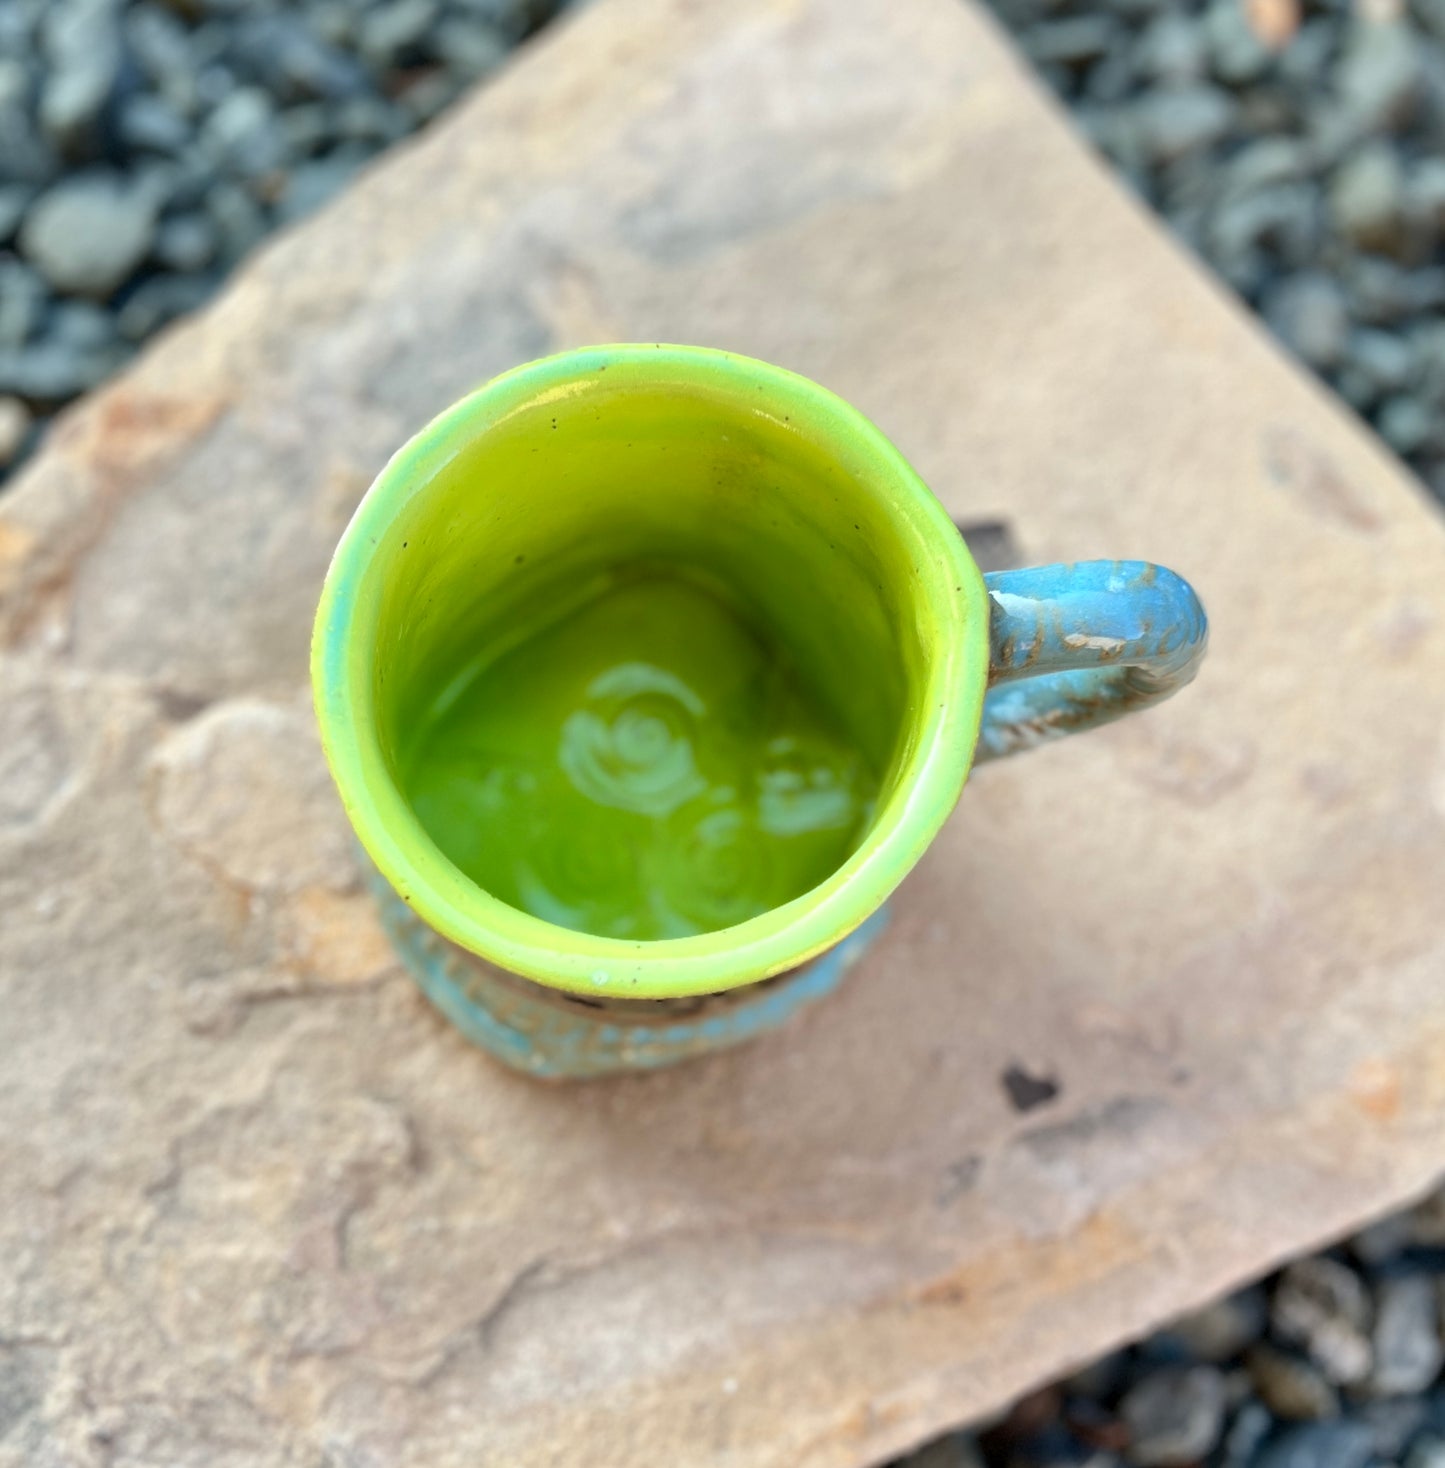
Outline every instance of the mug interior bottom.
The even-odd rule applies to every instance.
[[[410,804],[436,846],[472,881],[501,900],[550,923],[597,936],[638,940],[682,938],[733,926],[803,895],[837,869],[860,843],[870,824],[881,780],[840,717],[798,668],[781,639],[713,574],[684,567],[636,561],[607,567],[556,591],[547,615],[502,630],[455,669],[415,713],[399,771]]]

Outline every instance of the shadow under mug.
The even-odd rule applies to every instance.
[[[885,900],[925,850],[956,803],[971,765],[1102,723],[1165,699],[1193,677],[1206,644],[1206,618],[1191,588],[1171,571],[1142,562],[1091,562],[982,574],[938,501],[892,445],[856,410],[812,381],[752,359],[696,347],[620,345],[567,352],[508,371],[443,413],[393,456],[363,500],[334,554],[315,623],[311,669],[322,742],[394,944],[427,994],[467,1037],[532,1075],[573,1078],[664,1065],[756,1036],[831,990],[881,925]],[[521,851],[551,802],[559,813],[547,839],[582,896],[570,907],[543,882],[512,887],[500,854]],[[704,852],[712,924],[684,921],[647,886],[687,884],[700,829],[720,834]],[[619,860],[662,927],[650,932],[624,910],[585,932],[590,859],[598,894],[614,890]],[[774,905],[735,906],[763,872],[794,882]],[[415,775],[428,740],[449,740],[444,781]],[[628,841],[670,840],[680,809],[691,823],[679,846],[636,854]],[[621,824],[590,830],[579,788]],[[526,719],[507,723],[513,694],[532,700]],[[607,668],[593,656],[608,627]],[[828,865],[796,889],[821,852]],[[475,723],[449,733],[465,706]]]

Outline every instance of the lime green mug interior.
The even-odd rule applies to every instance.
[[[922,853],[957,800],[971,760],[988,673],[988,608],[982,579],[943,509],[894,448],[857,411],[815,384],[778,368],[723,352],[676,346],[615,346],[565,353],[505,373],[444,413],[398,452],[369,491],[340,543],[324,587],[313,639],[313,681],[323,744],[353,827],[376,866],[423,921],[465,949],[529,979],[577,993],[654,999],[720,991],[783,972],[837,942],[877,908]]]

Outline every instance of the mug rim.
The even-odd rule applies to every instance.
[[[665,344],[619,344],[565,351],[518,366],[485,383],[434,418],[392,456],[363,497],[336,548],[323,586],[310,645],[313,694],[323,750],[355,834],[383,876],[428,927],[482,959],[549,987],[594,998],[663,998],[722,992],[791,970],[839,942],[875,912],[921,856],[953,809],[972,763],[988,676],[988,599],[981,572],[941,504],[891,442],[857,409],[811,380],[771,364],[717,349]],[[921,549],[909,601],[924,653],[925,679],[914,710],[915,746],[862,842],[836,870],[805,894],[745,922],[691,937],[642,941],[602,937],[561,927],[506,904],[471,881],[435,846],[392,779],[372,720],[371,644],[378,612],[375,582],[397,513],[468,440],[545,395],[550,399],[593,382],[606,369],[607,383],[670,384],[825,441],[876,494],[889,520]]]

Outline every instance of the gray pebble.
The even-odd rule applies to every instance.
[[[323,41],[335,47],[349,46],[354,41],[361,7],[354,7],[345,0],[314,0],[307,8],[307,26]]]
[[[1261,1443],[1265,1440],[1273,1424],[1268,1410],[1257,1402],[1246,1402],[1238,1410],[1225,1435],[1221,1455],[1224,1468],[1244,1468],[1253,1461]]]
[[[212,62],[199,68],[194,75],[195,106],[203,111],[216,109],[237,89],[239,82],[233,70],[220,62]]]
[[[1445,45],[1445,0],[1417,0],[1412,9],[1415,17],[1431,38]]]
[[[120,33],[115,7],[107,0],[56,0],[46,15],[43,40],[47,71],[38,113],[42,129],[55,144],[71,156],[90,156],[96,149],[99,122],[119,79],[122,57]]]
[[[177,157],[150,156],[142,158],[132,166],[131,177],[136,187],[148,195],[158,210],[164,209],[184,211],[198,207],[215,184],[215,171],[207,158],[197,148],[189,148]]]
[[[1252,252],[1266,247],[1287,264],[1300,266],[1312,259],[1319,243],[1320,221],[1316,190],[1306,183],[1293,183],[1262,188],[1221,203],[1212,216],[1207,236],[1211,252],[1226,271],[1232,263]]]
[[[1348,363],[1331,375],[1330,381],[1336,392],[1359,413],[1366,414],[1374,408],[1381,394],[1379,388],[1371,378],[1352,364]]]
[[[307,158],[337,137],[335,110],[330,104],[312,102],[289,107],[279,115],[279,124],[286,139],[288,153],[294,158]]]
[[[1358,1420],[1369,1426],[1373,1435],[1375,1457],[1388,1461],[1397,1460],[1404,1448],[1426,1420],[1427,1410],[1425,1402],[1419,1397],[1401,1398],[1366,1401],[1357,1408],[1355,1414]]]
[[[20,399],[9,395],[0,397],[0,469],[9,467],[16,459],[23,448],[30,431],[32,421],[30,411]]]
[[[1346,350],[1351,365],[1364,374],[1379,394],[1398,391],[1408,386],[1414,373],[1415,359],[1411,344],[1399,334],[1362,327],[1351,334]],[[1405,1220],[1399,1219],[1400,1228],[1391,1227],[1385,1235],[1378,1232],[1395,1221],[1388,1220],[1357,1236],[1352,1242],[1352,1250],[1367,1264],[1381,1263],[1397,1254],[1407,1239]]]
[[[116,132],[127,147],[138,151],[174,154],[183,150],[191,138],[191,125],[168,99],[153,93],[137,93],[125,99],[119,110]]]
[[[451,8],[485,20],[514,40],[520,40],[527,30],[530,7],[525,0],[450,0]],[[1166,0],[1114,0],[1114,9],[1120,16],[1144,16],[1162,8]]]
[[[1417,1438],[1411,1445],[1404,1459],[1403,1468],[1445,1468],[1445,1438],[1432,1433],[1426,1433]]]
[[[53,147],[39,132],[31,116],[29,105],[29,78],[25,68],[18,60],[0,56],[0,153],[7,181],[43,185],[59,171],[59,159]]]
[[[1266,137],[1246,144],[1223,166],[1224,193],[1229,197],[1243,196],[1263,187],[1297,181],[1310,173],[1311,163],[1306,145],[1298,139],[1283,137]]]
[[[31,68],[17,56],[0,55],[0,107],[12,107],[28,112],[32,99],[33,87]]]
[[[1277,67],[1281,79],[1285,84],[1299,87],[1308,97],[1318,95],[1321,75],[1331,71],[1333,56],[1339,42],[1339,24],[1334,15],[1310,17],[1304,21],[1278,58]]]
[[[1387,326],[1399,323],[1415,311],[1419,293],[1412,276],[1398,265],[1376,257],[1358,256],[1345,260],[1340,272],[1340,278],[1350,300],[1352,316],[1357,320],[1372,325]]]
[[[1316,368],[1330,368],[1341,359],[1349,329],[1349,319],[1343,294],[1333,279],[1321,273],[1301,272],[1285,278],[1265,295],[1261,310],[1270,327],[1303,361]]]
[[[366,58],[378,67],[390,67],[396,65],[416,49],[437,18],[438,8],[434,0],[392,0],[372,9],[362,18],[358,39],[360,50]]]
[[[1204,1458],[1219,1442],[1226,1405],[1222,1373],[1209,1366],[1158,1369],[1130,1389],[1121,1400],[1120,1413],[1130,1432],[1129,1460],[1143,1468],[1178,1468]]]
[[[1243,85],[1261,76],[1271,65],[1273,56],[1248,22],[1240,0],[1212,0],[1205,21],[1210,66],[1215,76],[1230,86]]]
[[[156,4],[142,0],[125,11],[123,23],[126,45],[145,76],[188,116],[195,106],[194,87],[195,60],[187,30],[170,11]]]
[[[1294,1262],[1283,1271],[1271,1300],[1271,1321],[1276,1332],[1285,1341],[1302,1345],[1331,1381],[1341,1385],[1362,1381],[1370,1372],[1373,1356],[1369,1337],[1370,1303],[1368,1294],[1358,1276],[1344,1264],[1324,1256]]]
[[[1257,1468],[1367,1468],[1373,1453],[1373,1435],[1366,1425],[1352,1421],[1304,1423],[1290,1428],[1264,1447],[1255,1461]]]
[[[88,352],[63,342],[45,340],[20,348],[0,348],[0,393],[12,394],[32,402],[61,403],[99,384],[124,362],[126,354],[120,347]]]
[[[1216,1364],[1229,1360],[1264,1333],[1267,1317],[1267,1301],[1262,1288],[1251,1287],[1212,1303],[1174,1322],[1167,1330],[1168,1334],[1179,1341],[1198,1360]]]
[[[1404,21],[1380,21],[1358,18],[1352,24],[1339,69],[1339,83],[1344,112],[1357,133],[1400,130],[1411,120],[1420,96],[1421,74],[1416,42]]]
[[[1194,151],[1204,149],[1221,140],[1230,130],[1233,108],[1228,95],[1216,87],[1201,83],[1162,88],[1147,94],[1137,109],[1145,152],[1155,164],[1169,163]]]
[[[1224,1372],[1226,1410],[1231,1414],[1254,1398],[1253,1384],[1247,1371],[1237,1366]]]
[[[1298,105],[1285,86],[1259,84],[1240,91],[1237,100],[1238,131],[1244,135],[1266,135],[1289,132],[1295,124]]]
[[[434,52],[454,75],[469,81],[489,74],[501,65],[511,49],[505,37],[495,28],[477,20],[449,17],[440,22],[436,28],[433,43]],[[1030,35],[1047,30],[1052,32],[1048,39],[1038,38],[1047,52],[1050,46],[1064,54],[1040,54],[1037,59],[1042,64],[1075,64],[1103,55],[1114,29],[1106,17],[1089,16],[1056,22],[1049,26],[1034,27]],[[1102,32],[1104,46],[1098,46]]]
[[[1445,238],[1445,158],[1433,157],[1421,160],[1409,172],[1406,183],[1406,210],[1412,224],[1428,237],[1430,244]]]
[[[191,275],[166,275],[153,277],[141,283],[124,303],[117,315],[117,326],[124,337],[135,342],[144,340],[169,321],[195,310],[215,292],[216,282],[206,277]]]
[[[1414,386],[1416,394],[1422,401],[1440,410],[1441,423],[1445,427],[1445,321],[1427,318],[1414,323],[1409,330],[1410,346],[1415,358],[1416,368]]]
[[[1380,410],[1377,423],[1381,436],[1400,454],[1409,455],[1418,451],[1431,439],[1436,417],[1419,398],[1411,396],[1395,396],[1385,402]],[[1416,1343],[1407,1342],[1399,1347],[1400,1359],[1396,1364],[1396,1377],[1403,1375],[1409,1380],[1414,1364],[1419,1358],[1412,1353],[1427,1348],[1422,1340]],[[1436,1337],[1435,1348],[1440,1345]]]
[[[397,98],[398,103],[418,124],[428,122],[441,113],[458,95],[464,82],[460,77],[440,67],[409,85]]]
[[[47,297],[46,289],[38,274],[17,259],[0,257],[0,347],[20,347],[38,330],[44,314]]]
[[[185,273],[193,273],[204,269],[215,257],[219,243],[214,222],[201,212],[177,216],[163,222],[158,230],[153,253],[156,261],[168,269]]]
[[[1207,160],[1197,155],[1188,155],[1161,169],[1158,181],[1158,188],[1163,200],[1165,211],[1172,218],[1181,213],[1200,213],[1212,200],[1216,186],[1214,171],[1209,167]]]
[[[1192,17],[1167,10],[1149,25],[1134,46],[1135,65],[1142,74],[1153,79],[1174,82],[1190,82],[1203,77],[1207,67],[1206,37],[1202,29]]]
[[[46,335],[48,339],[87,353],[114,346],[118,338],[114,318],[111,313],[92,302],[66,300],[58,303],[51,313],[47,326]]]
[[[1134,111],[1127,105],[1082,107],[1073,114],[1075,123],[1100,151],[1106,154],[1126,177],[1133,177],[1136,181],[1146,168],[1142,127]]]
[[[0,54],[20,54],[31,45],[36,19],[32,11],[22,4],[13,4],[0,7]]]
[[[1389,252],[1401,246],[1405,211],[1405,184],[1403,167],[1395,149],[1383,142],[1373,142],[1358,150],[1340,166],[1331,182],[1329,196],[1331,216],[1337,228],[1350,242],[1362,249]]]
[[[1246,1360],[1251,1379],[1260,1398],[1277,1417],[1289,1421],[1311,1421],[1338,1415],[1340,1404],[1337,1391],[1312,1364],[1302,1358],[1261,1342],[1251,1349]]]
[[[20,249],[58,290],[101,298],[108,296],[147,255],[155,232],[155,208],[150,196],[112,173],[96,171],[71,176],[42,195],[29,210],[20,230]]]
[[[248,192],[236,184],[222,183],[213,188],[206,197],[205,208],[217,231],[222,258],[232,262],[247,253],[267,232],[266,219],[260,208]]]
[[[314,28],[299,16],[279,13],[246,17],[237,28],[232,50],[245,66],[281,102],[295,102],[310,99],[340,99],[364,92],[368,83],[366,72],[354,58],[343,53]]]
[[[1123,100],[1137,84],[1129,48],[1121,47],[1098,60],[1090,69],[1085,84],[1084,94],[1091,102],[1114,103]]]
[[[406,115],[402,109],[382,97],[364,96],[351,99],[337,107],[334,112],[338,136],[346,139],[384,146],[403,137],[408,129]]]
[[[293,170],[278,203],[278,215],[284,221],[289,222],[307,215],[323,205],[348,183],[365,159],[354,153],[339,152],[330,157],[303,164]]]
[[[277,120],[275,106],[266,92],[258,87],[242,87],[229,93],[207,120],[201,134],[201,145],[219,165],[245,178],[254,178],[279,170],[286,159],[286,137]]]

